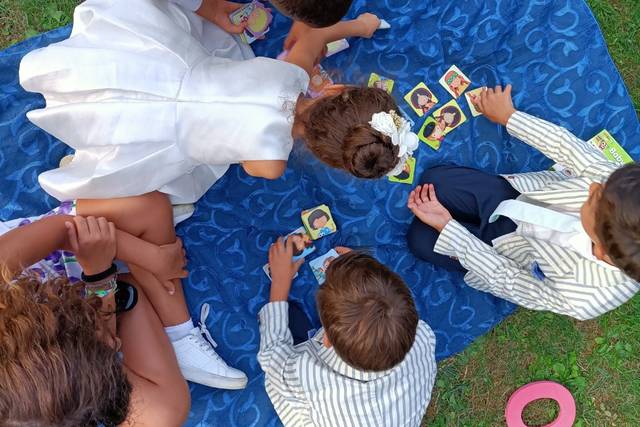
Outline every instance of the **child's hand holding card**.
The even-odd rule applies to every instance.
[[[294,262],[300,259],[304,258],[308,255],[312,253],[316,250],[311,237],[306,231],[304,227],[300,227],[286,236],[286,240],[287,244],[293,244],[293,257],[292,259]]]
[[[269,26],[272,20],[272,14],[263,4],[257,1],[254,1],[235,11],[229,16],[232,23],[239,25],[246,22],[246,28],[244,32],[241,36],[242,40],[249,44],[258,39],[263,37],[269,30]]]
[[[475,99],[479,97],[482,92],[486,90],[486,87],[483,87],[475,89],[465,93],[465,95],[469,108],[471,112],[472,116],[476,117],[482,115],[482,114],[476,107],[474,103]]]

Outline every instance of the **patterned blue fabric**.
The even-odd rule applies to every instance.
[[[449,273],[417,261],[406,249],[405,232],[412,217],[404,205],[410,186],[380,181],[363,181],[329,169],[314,160],[301,145],[293,151],[289,168],[283,178],[272,182],[250,178],[235,166],[199,201],[194,217],[177,228],[189,252],[191,276],[186,283],[187,300],[196,320],[202,303],[209,302],[212,311],[207,322],[225,360],[249,374],[248,389],[231,393],[192,385],[191,426],[274,426],[280,424],[263,388],[263,375],[255,358],[259,345],[257,312],[268,300],[269,283],[262,270],[270,242],[300,225],[300,210],[324,203],[330,206],[340,231],[318,241],[318,250],[311,259],[338,245],[367,249],[405,278],[414,294],[421,315],[437,333],[437,357],[441,359],[461,350],[512,312],[513,305],[464,286],[462,275]],[[350,49],[324,62],[337,81],[364,84],[372,71],[397,80],[393,93],[405,111],[409,111],[401,97],[417,83],[424,80],[443,103],[451,98],[436,81],[450,65],[457,64],[477,86],[513,83],[516,107],[564,126],[585,139],[606,127],[635,159],[640,158],[640,126],[623,83],[608,54],[598,26],[583,0],[468,0],[462,1],[438,0],[355,0],[350,15],[372,10],[393,24],[391,30],[378,32],[373,40],[352,40]],[[67,37],[70,28],[63,28],[34,38],[0,53],[0,220],[42,213],[58,204],[39,189],[36,175],[55,166],[69,149],[25,120],[25,113],[44,104],[40,96],[24,92],[18,84],[18,62],[26,52]],[[469,121],[446,137],[438,153],[422,143],[417,154],[417,176],[430,165],[449,162],[501,173],[547,169],[551,162],[539,153],[507,135],[505,130],[481,117]],[[292,298],[304,306],[316,327],[319,323],[314,301],[317,285],[308,266],[303,266],[292,290]],[[276,16],[267,40],[254,44],[257,55],[277,56],[290,22],[284,17]],[[461,99],[462,108],[468,113],[466,102]]]

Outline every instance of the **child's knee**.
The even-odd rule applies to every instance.
[[[409,228],[407,235],[407,241],[408,247],[411,253],[418,258],[425,260],[428,260],[431,253],[433,253],[433,248],[438,237],[438,233],[430,227],[419,220],[416,217]]]

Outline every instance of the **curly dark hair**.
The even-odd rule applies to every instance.
[[[394,111],[399,111],[396,102],[386,91],[378,88],[347,87],[342,93],[319,99],[307,111],[303,120],[306,144],[316,157],[331,167],[343,169],[357,177],[370,179],[383,177],[398,164],[398,147],[392,144],[390,137],[379,132],[371,127],[369,123],[374,113]]]
[[[0,352],[0,424],[9,427],[45,427],[115,426],[125,421],[129,408],[131,387],[118,354],[105,343],[106,326],[99,312],[100,300],[95,297],[89,300],[82,299],[83,285],[72,285],[64,278],[43,283],[32,275],[23,275],[14,280],[4,273],[0,282],[0,335],[2,339]]]

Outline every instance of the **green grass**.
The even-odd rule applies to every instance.
[[[640,426],[640,295],[624,306],[594,321],[578,322],[557,315],[520,310],[461,354],[440,363],[437,382],[424,424],[434,426],[473,427],[504,426],[503,412],[507,399],[516,388],[533,380],[550,379],[564,383],[575,396],[578,407],[578,427],[623,427]],[[600,24],[615,62],[623,77],[634,101],[636,110],[640,111],[640,0],[587,0]],[[0,0],[0,47],[6,47],[31,35],[69,23],[76,0]],[[552,420],[557,412],[556,404],[542,400],[526,408],[525,419],[530,425],[542,425]]]

